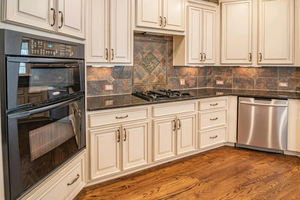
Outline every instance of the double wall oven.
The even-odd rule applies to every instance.
[[[0,52],[3,52],[0,59],[1,65],[0,73],[1,89],[1,120],[5,189],[6,199],[18,199],[38,185],[80,152],[85,146],[85,84],[84,45],[50,39],[7,30],[0,30],[0,38],[3,44],[0,48]]]

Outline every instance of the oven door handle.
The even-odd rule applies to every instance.
[[[42,58],[38,58],[20,57],[7,57],[7,61],[9,62],[26,63],[84,63],[84,60],[80,60],[64,59],[58,59]]]
[[[58,108],[62,106],[66,105],[72,102],[74,102],[83,97],[85,96],[83,95],[81,95],[72,99],[67,100],[59,103],[43,107],[36,109],[35,109],[28,111],[16,113],[9,114],[8,117],[10,119],[25,117],[42,112],[56,108]]]

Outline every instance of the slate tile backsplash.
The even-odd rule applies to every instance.
[[[135,34],[135,39],[134,56],[134,66],[97,67],[87,67],[87,89],[88,96],[94,96],[118,94],[129,94],[133,92],[163,89],[170,89],[174,90],[191,89],[211,87],[240,89],[247,90],[251,89],[260,90],[275,90],[300,91],[300,68],[292,67],[243,67],[221,66],[192,67],[182,66],[173,66],[173,46],[172,37],[160,36],[150,36],[139,34]],[[105,91],[105,85],[113,85],[113,91]],[[280,82],[288,83],[288,87],[284,87],[278,86]],[[185,86],[180,86],[180,79],[185,79]],[[216,82],[218,80],[224,81],[224,85],[217,85]]]

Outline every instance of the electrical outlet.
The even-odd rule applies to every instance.
[[[113,90],[113,85],[105,85],[105,90]]]
[[[223,95],[225,93],[221,92],[216,92],[216,95]]]
[[[105,106],[112,106],[113,104],[113,100],[106,100],[105,102]]]
[[[288,87],[288,82],[279,82],[279,87]]]
[[[184,86],[185,84],[185,79],[180,79],[180,86]]]
[[[216,83],[216,85],[224,85],[224,81],[222,80],[217,80]]]

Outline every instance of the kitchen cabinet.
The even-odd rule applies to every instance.
[[[3,10],[4,14],[3,17],[3,21],[6,22],[32,28],[65,35],[81,39],[85,39],[85,26],[84,22],[85,18],[85,0],[4,0],[3,5]]]
[[[275,0],[271,1],[267,0],[259,0],[259,45],[258,49],[259,57],[259,64],[293,64],[294,46],[294,0]],[[280,13],[280,15],[277,14]]]
[[[178,116],[177,120],[178,124],[177,133],[177,155],[179,155],[187,152],[194,151],[196,146],[195,141],[196,143],[196,138],[195,140],[196,134],[196,115],[192,114],[193,115],[179,116]]]
[[[136,27],[152,28],[169,30],[176,31],[184,31],[184,24],[185,14],[184,10],[185,6],[185,0],[136,0]]]
[[[95,63],[130,63],[132,55],[132,44],[133,36],[131,24],[131,0],[88,0],[88,19],[87,54],[86,62]]]
[[[252,1],[238,1],[236,2],[230,2],[222,3],[222,26],[221,63],[226,64],[233,64],[237,63],[242,64],[252,64],[252,5]]]
[[[288,124],[287,143],[287,150],[293,152],[299,152],[300,154],[300,125],[299,121],[300,117],[300,101],[296,99],[289,99],[288,102]]]

